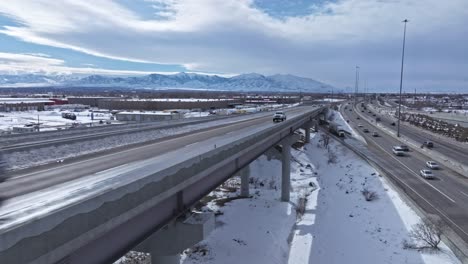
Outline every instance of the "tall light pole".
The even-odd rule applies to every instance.
[[[359,80],[359,68],[361,67],[357,66],[356,65],[356,69],[355,84],[355,88],[354,103],[357,104],[357,96],[358,92]]]
[[[408,21],[409,23],[408,19],[406,19],[402,21],[404,24],[404,36],[403,41],[402,56],[401,69],[400,84],[399,99],[398,118],[397,137],[400,137],[400,124],[401,112],[402,94],[402,85],[403,77],[404,59],[405,49],[406,31],[406,26]]]

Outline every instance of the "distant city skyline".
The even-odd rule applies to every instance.
[[[40,74],[63,73],[114,75],[139,75],[153,73],[197,72],[228,76],[253,72],[268,75],[279,73],[307,77],[344,89],[354,85],[354,68],[359,64],[361,80],[368,80],[369,92],[382,91],[397,92],[399,85],[399,77],[403,20],[409,18],[406,47],[404,90],[462,92],[468,90],[468,50],[465,46],[468,39],[468,1],[410,0],[379,1],[371,0],[312,1],[302,0],[126,0],[78,1],[17,0],[0,2],[0,74],[36,73]]]

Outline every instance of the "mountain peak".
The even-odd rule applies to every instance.
[[[140,88],[165,89],[178,88],[216,90],[233,91],[257,91],[280,92],[323,92],[328,90],[332,86],[308,78],[300,77],[289,74],[277,74],[270,76],[265,76],[261,74],[255,73],[242,74],[228,78],[215,75],[209,75],[193,73],[180,72],[175,74],[167,75],[154,73],[145,76],[125,77],[115,77],[99,75],[91,75],[83,77],[60,75],[61,76],[28,74],[20,75],[0,75],[0,86],[7,87],[13,87],[17,84],[31,84],[31,86],[59,86],[82,87],[117,87]]]

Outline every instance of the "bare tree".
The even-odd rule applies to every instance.
[[[329,147],[327,147],[328,153],[328,164],[333,164],[337,163],[337,158],[338,160],[336,153]]]
[[[327,134],[322,134],[321,136],[321,140],[323,145],[325,148],[328,147],[330,140],[330,136]]]
[[[404,248],[419,249],[423,249],[427,248],[432,249],[438,249],[438,245],[440,244],[444,225],[443,221],[437,217],[433,216],[424,219],[419,223],[413,226],[409,236],[412,240],[416,242],[417,244],[406,242],[408,241],[403,241]]]

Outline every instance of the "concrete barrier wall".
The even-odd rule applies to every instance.
[[[245,166],[269,148],[277,143],[317,115],[322,109],[318,109],[291,119],[222,147],[217,148],[166,169],[152,173],[139,180],[56,212],[6,232],[0,237],[0,263],[54,263],[61,260],[65,263],[106,263],[122,255],[158,229],[228,178],[235,172]]]

